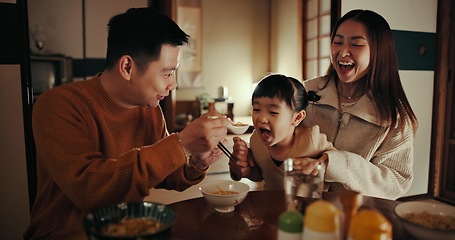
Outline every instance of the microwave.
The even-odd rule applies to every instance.
[[[31,78],[33,93],[35,97],[48,90],[56,86],[71,82],[73,81],[72,68],[72,58],[67,56],[59,55],[33,55],[30,57],[31,71]]]

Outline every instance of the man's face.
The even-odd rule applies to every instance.
[[[160,57],[147,65],[143,72],[138,71],[137,66],[132,75],[133,92],[134,96],[131,96],[134,102],[131,104],[134,105],[154,107],[158,106],[159,102],[169,95],[170,91],[174,90],[177,86],[176,82],[175,73],[179,63],[178,62],[180,50],[180,46],[173,46],[168,44],[164,44],[161,49]]]

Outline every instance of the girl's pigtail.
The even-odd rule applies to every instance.
[[[317,94],[315,91],[308,91],[307,93],[308,97],[308,101],[314,102],[318,102],[319,101],[321,97],[318,95]]]

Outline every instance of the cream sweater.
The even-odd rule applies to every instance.
[[[253,157],[260,170],[261,176],[265,183],[264,188],[266,190],[284,190],[284,172],[283,165],[279,166],[276,165],[270,155],[268,148],[261,139],[257,131],[254,131],[250,138],[250,146]],[[321,134],[318,126],[307,127],[307,126],[300,125],[295,128],[293,145],[289,154],[288,157],[308,157],[317,158],[321,156],[325,151],[334,149],[331,143],[327,139],[325,135]],[[256,179],[260,180],[261,178]]]
[[[377,117],[374,105],[368,94],[364,95],[357,103],[349,107],[339,108],[339,102],[335,82],[332,78],[325,89],[320,90],[326,81],[324,77],[304,81],[305,88],[315,91],[322,98],[316,103],[310,103],[307,109],[307,116],[303,124],[310,125],[319,124],[322,133],[326,134],[329,141],[331,141],[337,150],[328,151],[329,161],[325,177],[326,182],[331,182],[329,191],[339,191],[346,189],[357,191],[365,195],[389,199],[395,199],[406,193],[410,187],[413,177],[413,132],[411,124],[408,120],[402,133],[399,125],[396,129],[389,127]]]

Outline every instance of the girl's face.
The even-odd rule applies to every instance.
[[[293,139],[293,133],[295,128],[302,119],[296,119],[299,113],[295,113],[285,102],[286,101],[276,98],[261,97],[253,100],[253,107],[252,118],[255,129],[260,135],[263,142],[268,146],[272,146],[276,144],[285,143]]]
[[[344,83],[351,83],[360,79],[366,75],[369,69],[370,59],[370,49],[367,29],[362,23],[352,20],[347,20],[341,24],[338,29],[331,45],[331,61],[338,75],[340,81]]]

